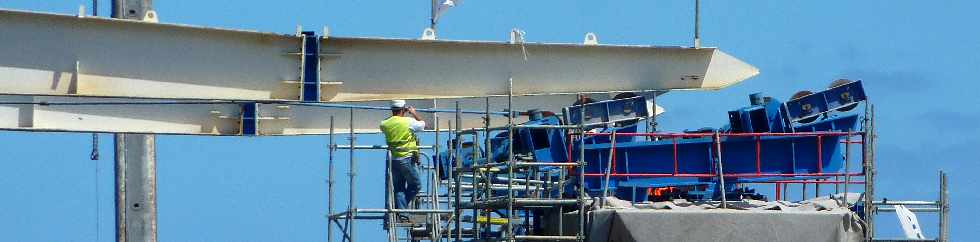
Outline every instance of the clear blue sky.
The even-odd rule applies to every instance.
[[[966,1],[702,1],[702,35],[705,46],[717,46],[762,70],[759,76],[725,90],[710,92],[674,92],[657,101],[668,110],[660,121],[664,128],[676,130],[719,125],[726,121],[725,111],[746,105],[748,93],[761,91],[783,99],[800,89],[820,90],[835,78],[863,79],[871,99],[877,105],[880,131],[878,195],[894,199],[936,199],[938,169],[947,170],[951,177],[952,237],[959,242],[979,239],[976,202],[980,197],[974,187],[980,167],[976,148],[980,143],[980,100],[975,72],[980,65],[980,32],[975,29],[977,2]],[[159,240],[164,241],[324,241],[326,229],[326,136],[255,138],[174,136],[158,136]],[[101,136],[102,160],[89,161],[90,135],[73,134],[0,132],[0,198],[0,237],[8,241],[96,241],[113,241],[113,188],[111,136]],[[506,40],[510,28],[526,29],[528,41],[557,42],[580,42],[586,32],[596,32],[601,43],[675,45],[691,45],[693,0],[624,1],[561,1],[471,0],[448,12],[440,26],[440,39]],[[221,1],[160,0],[154,2],[162,22],[293,33],[297,24],[316,31],[328,25],[333,35],[416,38],[427,25],[428,0],[400,1],[339,0]],[[381,155],[361,155],[359,197],[362,207],[381,207]],[[88,1],[3,0],[0,7],[71,14]],[[361,223],[359,237],[369,241],[383,239],[378,222]],[[899,235],[894,216],[880,216],[878,228],[886,235]],[[935,216],[920,217],[929,236],[934,236]],[[338,177],[344,176],[346,154],[338,155]],[[381,143],[377,136],[359,139],[366,143]],[[107,14],[109,1],[102,0],[100,13]]]

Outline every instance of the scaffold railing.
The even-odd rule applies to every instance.
[[[726,179],[742,184],[771,184],[774,188],[774,199],[787,200],[791,185],[800,185],[803,200],[807,198],[808,185],[812,185],[814,198],[821,195],[820,185],[834,185],[833,195],[845,194],[838,197],[845,206],[864,213],[867,241],[883,241],[874,237],[874,216],[879,212],[894,211],[894,205],[907,205],[914,212],[935,212],[940,214],[940,233],[934,241],[948,241],[948,202],[945,173],[941,173],[940,198],[936,201],[901,201],[875,200],[874,187],[875,132],[873,106],[866,107],[864,122],[859,130],[840,132],[738,133],[589,132],[595,126],[575,125],[534,125],[516,124],[512,115],[505,115],[508,120],[506,126],[490,127],[489,98],[486,110],[466,112],[483,114],[484,127],[463,129],[458,124],[463,123],[461,111],[457,102],[454,122],[448,120],[448,129],[442,129],[436,116],[434,141],[429,145],[419,144],[420,150],[431,151],[436,155],[446,153],[450,162],[449,178],[439,178],[444,172],[435,158],[429,158],[419,168],[421,177],[425,177],[425,187],[409,209],[394,209],[389,198],[385,208],[360,208],[355,204],[356,168],[354,151],[387,151],[385,145],[357,145],[352,132],[346,145],[335,144],[333,131],[330,136],[329,212],[330,226],[328,240],[332,241],[333,226],[340,228],[343,241],[354,241],[354,220],[364,219],[394,221],[393,216],[399,214],[424,216],[422,224],[385,223],[389,241],[444,241],[478,240],[483,241],[584,241],[588,215],[586,204],[593,201],[586,190],[586,179],[602,178],[602,197],[609,195],[610,178],[716,178],[723,188]],[[513,143],[516,129],[537,129],[560,130],[565,134],[567,161],[541,162],[515,154],[513,144],[508,145],[505,158],[496,160],[491,139],[499,132],[507,132],[507,139]],[[666,172],[620,172],[615,166],[624,165],[617,161],[617,137],[644,137],[652,141],[666,141],[675,147],[664,155],[671,156],[673,170]],[[767,172],[762,168],[772,162],[790,162],[783,160],[765,160],[762,142],[766,139],[778,137],[817,139],[815,143],[817,165],[816,170],[779,172]],[[686,139],[710,139],[714,148],[708,161],[714,164],[708,172],[684,172],[680,167],[683,162],[705,162],[679,159],[677,142]],[[725,172],[726,157],[721,148],[725,139],[740,139],[755,143],[755,170],[751,172]],[[339,149],[350,150],[348,207],[345,211],[335,212],[333,202],[333,153]],[[592,137],[605,137],[609,139],[607,164],[589,164],[598,167],[600,172],[586,172],[585,156],[586,140]],[[843,147],[843,166],[838,168],[824,168],[825,139],[841,139],[833,144]],[[845,195],[853,190],[852,185],[864,185],[860,200],[864,206],[859,207]],[[536,217],[534,211],[553,210],[553,218]],[[552,230],[534,225],[546,220],[555,223]],[[391,196],[390,170],[387,170],[386,196]],[[572,185],[578,190],[572,195],[566,194],[566,189]],[[463,164],[464,154],[473,156],[469,164]],[[722,191],[721,206],[726,208],[727,200]],[[861,166],[856,170],[851,166],[860,161]],[[574,225],[576,231],[567,231],[568,225]],[[599,209],[604,205],[605,199],[599,199]],[[352,123],[355,115],[352,107],[350,116]],[[448,145],[441,141],[448,134]]]

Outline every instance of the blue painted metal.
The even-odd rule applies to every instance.
[[[624,133],[637,132],[638,128],[637,122],[637,118],[643,118],[648,117],[651,111],[648,108],[645,97],[641,96],[609,100],[568,107],[563,110],[563,115],[568,124],[576,125],[579,124],[581,109],[584,105],[586,115],[584,121],[586,125],[593,125],[599,123],[603,123],[612,122],[612,124],[601,125],[595,131],[603,133],[608,133],[615,132]],[[605,143],[609,142],[610,136],[593,136],[586,138],[585,143],[589,144],[596,143]],[[629,142],[635,140],[637,137],[623,136],[618,136],[616,142]]]
[[[820,92],[792,100],[786,103],[788,111],[788,115],[792,121],[796,121],[824,114],[831,111],[863,101],[868,100],[860,81],[854,81]]]
[[[614,194],[620,198],[645,201],[647,189],[667,187],[685,187],[683,191],[688,199],[717,199],[723,191],[732,197],[745,196],[760,196],[750,189],[737,187],[741,183],[762,182],[804,179],[800,174],[843,173],[844,154],[841,143],[848,138],[841,136],[825,135],[818,137],[813,135],[741,136],[736,135],[742,133],[850,132],[856,130],[861,117],[857,114],[844,113],[846,107],[867,100],[860,82],[852,82],[787,103],[757,94],[750,95],[750,106],[730,111],[728,126],[704,132],[705,137],[677,137],[650,141],[633,136],[616,136],[615,174],[643,174],[643,176],[612,176],[608,185]],[[578,124],[580,108],[586,108],[585,124],[595,127],[591,132],[608,133],[632,133],[638,130],[637,122],[615,122],[647,115],[647,107],[642,97],[612,100],[564,108],[563,113],[564,120],[554,116],[546,117],[538,116],[524,124],[541,125]],[[502,161],[506,159],[508,146],[514,145],[515,155],[529,157],[538,162],[566,162],[578,159],[578,152],[568,152],[569,144],[564,130],[517,128],[513,140],[507,140],[507,132],[498,132],[491,139],[493,160]],[[610,135],[586,136],[584,148],[585,172],[589,174],[602,174],[606,172],[610,156]],[[725,188],[719,187],[717,179],[714,141],[711,134],[715,131],[723,133],[720,139],[725,175],[740,175],[727,180]],[[584,187],[592,196],[600,195],[603,189],[604,176],[586,176]],[[792,114],[792,110],[800,110],[805,105],[811,105],[810,116]],[[823,118],[809,123],[794,122],[817,114]],[[573,140],[571,150],[578,151],[579,141]],[[568,194],[573,194],[576,190],[567,186]],[[675,171],[675,148],[677,163]],[[614,124],[599,124],[612,121]]]
[[[476,159],[484,159],[482,149],[476,154],[473,153],[472,142],[466,141],[468,142],[461,142],[461,148],[453,149],[457,152],[457,156],[461,159],[460,161],[463,167],[468,167],[472,165]],[[440,175],[439,173],[440,179],[452,179],[451,175],[455,164],[455,161],[450,156],[448,151],[441,151],[435,158],[439,167]],[[453,141],[449,140],[449,144],[452,145]]]
[[[647,107],[646,100],[643,96],[637,96],[635,97],[609,100],[568,107],[563,109],[563,116],[566,123],[573,125],[579,125],[581,113],[581,108],[585,107],[585,114],[584,123],[587,125],[606,122],[614,122],[620,120],[629,120],[642,117],[647,117],[650,111]]]
[[[732,179],[724,189],[717,189],[717,184],[710,186],[704,184],[717,182],[715,177],[704,174],[715,174],[713,139],[708,135],[698,138],[682,138],[653,141],[634,140],[625,142],[617,138],[614,173],[646,174],[646,177],[612,176],[608,185],[620,198],[645,200],[644,196],[635,197],[638,190],[671,186],[702,186],[689,194],[693,197],[704,196],[707,200],[720,196],[720,191],[740,194],[745,191],[736,189],[735,184],[766,180],[795,180],[794,174],[843,172],[843,151],[840,143],[847,138],[840,136],[768,136],[759,138],[730,136],[720,138],[725,174],[759,175],[771,177],[741,177]],[[755,94],[750,96],[750,106],[729,112],[729,125],[718,130],[724,133],[770,133],[817,132],[829,131],[842,132],[855,131],[861,116],[854,114],[841,113],[843,107],[867,100],[860,82],[851,82],[785,104],[775,99]],[[587,140],[585,147],[586,174],[603,174],[607,169],[611,143],[606,136],[596,136]],[[591,176],[586,178],[586,189],[597,196],[603,188],[604,176]],[[700,174],[700,177],[655,177],[659,175],[669,176],[675,174],[674,157],[675,142],[677,155],[677,174]],[[789,122],[812,117],[819,114],[823,119],[804,124]],[[792,114],[792,110],[802,110],[803,105],[810,105],[811,115]],[[757,166],[757,144],[760,149]],[[573,152],[573,160],[578,154]],[[599,132],[611,132],[607,129]]]
[[[513,142],[508,142],[507,138],[508,136],[506,131],[496,133],[491,139],[492,153],[494,161],[505,161],[507,157],[508,146],[514,144],[514,153],[518,155],[533,156],[535,161],[544,162],[565,162],[569,161],[567,153],[567,146],[564,130],[550,129],[540,129],[516,128]],[[522,123],[526,125],[558,125],[562,124],[561,120],[554,115]]]
[[[313,31],[302,31],[303,41],[302,60],[303,70],[301,80],[301,95],[300,100],[303,102],[320,102],[319,69],[319,53],[320,43],[319,38]]]
[[[515,150],[518,150],[531,153],[537,162],[565,162],[569,161],[567,153],[567,146],[564,130],[552,129],[533,129],[521,128],[516,130],[517,134],[515,137],[517,146]],[[528,122],[537,125],[557,125],[561,124],[560,120],[555,116],[551,116],[539,120]],[[502,155],[506,156],[506,150],[504,150]]]
[[[248,103],[242,104],[241,119],[241,134],[244,136],[253,136],[257,135],[258,120],[258,115],[257,111],[259,103]]]
[[[729,132],[740,133],[790,132],[789,125],[783,117],[784,113],[781,110],[782,103],[775,99],[768,97],[763,99],[759,105],[755,105],[728,112],[729,120],[729,124],[727,129],[721,129]],[[753,102],[760,101],[757,99],[752,99]]]
[[[840,142],[846,138],[839,136],[822,136],[818,149],[818,138],[814,136],[770,136],[761,138],[758,142],[761,152],[759,156],[761,162],[757,168],[756,159],[756,141],[754,137],[721,137],[721,145],[725,174],[779,174],[788,175],[792,174],[842,172],[844,158]],[[674,174],[674,140],[667,139],[656,141],[616,142],[615,173]],[[680,138],[676,139],[677,155],[677,174],[715,174],[713,141],[710,136],[701,138]],[[619,187],[659,187],[679,181],[690,182],[703,182],[714,181],[715,177],[695,177],[641,178],[647,185],[638,185],[637,177],[612,177],[609,184],[614,190]],[[798,126],[796,130],[803,132],[830,131],[854,131],[859,119],[859,115],[847,115]],[[604,173],[607,168],[611,143],[596,143],[585,145],[586,173]],[[601,190],[604,183],[602,177],[586,177],[586,188],[597,195]],[[734,189],[734,184],[751,181],[742,179],[737,179],[729,182],[728,190]],[[773,178],[777,180],[794,178],[790,176]],[[624,185],[620,182],[630,182]]]

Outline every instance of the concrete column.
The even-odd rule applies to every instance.
[[[116,233],[118,242],[153,242],[157,241],[156,169],[155,136],[143,134],[120,134],[115,135],[115,162]],[[156,14],[153,10],[152,0],[112,0],[112,18],[126,19],[155,22]],[[135,57],[140,54],[134,53]]]
[[[157,237],[156,222],[157,209],[156,202],[156,172],[155,135],[129,134],[116,134],[115,138],[116,212],[116,228],[117,241],[122,242],[130,241],[135,242],[155,242]]]
[[[111,15],[112,18],[139,20],[143,20],[147,18],[156,18],[152,5],[152,0],[113,0]]]

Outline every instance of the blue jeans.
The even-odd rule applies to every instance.
[[[405,157],[403,158],[393,158],[392,163],[392,186],[394,190],[395,206],[396,209],[407,209],[409,201],[413,201],[420,190],[420,181],[418,173],[414,166],[412,157]]]

